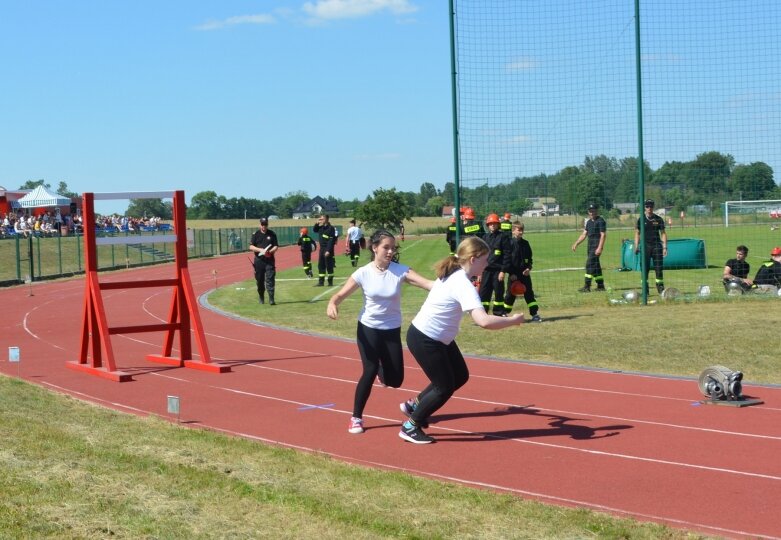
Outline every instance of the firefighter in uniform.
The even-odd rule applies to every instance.
[[[464,212],[462,221],[461,240],[467,236],[476,236],[483,238],[485,234],[484,228],[481,223],[475,221],[475,216],[474,211],[470,208],[466,208]]]
[[[312,278],[313,276],[311,258],[311,253],[317,248],[317,244],[314,241],[308,234],[308,230],[305,226],[300,229],[300,236],[296,244],[300,247],[303,269],[308,278]]]
[[[266,218],[260,218],[258,231],[254,232],[251,238],[250,246],[250,250],[256,254],[253,265],[255,270],[255,277],[260,305],[265,303],[265,292],[268,292],[270,305],[275,305],[275,259],[274,254],[278,249],[278,242],[276,234],[268,228],[268,222]]]
[[[606,221],[599,214],[599,207],[595,204],[589,204],[588,211],[589,216],[585,223],[583,232],[572,246],[572,252],[576,251],[578,245],[588,238],[587,249],[587,257],[585,269],[584,286],[577,291],[581,292],[591,292],[592,278],[596,283],[596,291],[605,291],[604,281],[600,259],[605,244],[606,236]]]
[[[527,304],[531,317],[530,322],[541,322],[542,318],[538,315],[539,306],[534,294],[530,272],[532,271],[533,261],[532,249],[528,241],[523,238],[524,230],[524,224],[517,220],[512,227],[511,251],[508,286],[504,301],[504,312],[507,316],[511,313],[516,297],[510,292],[510,285],[517,280],[525,286],[524,299]]]
[[[506,212],[500,221],[500,230],[508,236],[508,239],[512,234],[512,229],[511,214],[508,212]]]
[[[663,267],[663,258],[667,256],[667,235],[663,218],[653,212],[655,204],[653,200],[649,199],[644,202],[644,215],[638,219],[634,237],[635,253],[639,254],[640,250],[640,228],[641,224],[640,219],[644,219],[645,235],[645,243],[644,258],[646,283],[647,284],[647,277],[650,270],[650,260],[653,259],[656,280],[655,280],[657,292],[661,294],[664,290]],[[645,294],[649,294],[646,284]]]
[[[771,253],[771,259],[760,266],[754,280],[754,285],[760,288],[770,288],[771,285],[781,289],[781,247],[774,247]]]
[[[361,241],[363,238],[363,232],[356,224],[356,220],[354,219],[349,220],[350,226],[346,233],[347,250],[351,263],[352,267],[357,267],[360,257],[361,245]]]
[[[492,313],[497,316],[503,316],[504,309],[505,276],[510,266],[510,240],[507,235],[500,230],[500,221],[497,214],[489,214],[486,219],[489,232],[482,237],[489,247],[488,261],[480,279],[479,295],[486,313]],[[491,296],[494,296],[493,308],[491,308]]]
[[[452,217],[446,233],[446,242],[448,243],[451,256],[455,254],[457,246],[456,243],[456,236],[458,225],[455,217]]]
[[[318,282],[316,286],[323,286],[327,277],[329,287],[333,285],[334,269],[334,251],[336,244],[336,239],[337,235],[334,226],[330,223],[330,219],[328,215],[323,215],[318,218],[317,222],[313,227],[313,232],[318,233],[319,237],[318,278]]]

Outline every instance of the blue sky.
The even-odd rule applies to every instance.
[[[448,1],[439,0],[184,1],[0,0],[0,185],[13,189],[29,180],[64,181],[75,192],[184,189],[188,197],[208,189],[229,197],[245,196],[266,200],[292,192],[361,200],[380,187],[416,192],[424,181],[441,188],[453,178]],[[618,158],[636,154],[633,0],[523,0],[486,3],[474,0],[460,2],[462,21],[492,20],[498,30],[482,28],[476,39],[461,47],[462,177],[508,182],[517,175],[550,174],[600,152]],[[731,153],[739,163],[767,161],[781,178],[781,30],[781,2],[771,0],[650,0],[642,2],[645,157],[655,169],[668,160],[687,161],[708,150]],[[505,45],[501,38],[507,23],[519,31]],[[493,90],[505,103],[497,109],[484,98]],[[471,46],[476,54],[489,47],[491,54],[470,65]]]
[[[427,180],[439,188],[453,178],[448,3],[405,0],[236,1],[198,2],[179,0],[117,2],[92,0],[14,2],[0,1],[0,185],[13,190],[28,180],[44,179],[53,186],[64,180],[73,192],[184,189],[188,197],[209,189],[227,197],[244,196],[266,200],[295,191],[346,199],[361,198],[382,187],[414,192]]]

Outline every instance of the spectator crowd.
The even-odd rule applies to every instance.
[[[71,232],[79,233],[83,232],[83,221],[81,216],[77,214],[63,214],[59,212],[47,211],[36,215],[23,210],[16,212],[9,212],[2,216],[0,223],[0,238],[22,237],[27,238],[31,236],[43,237],[64,236]],[[122,232],[134,233],[155,231],[164,229],[167,225],[158,217],[131,217],[115,214],[107,216],[96,215],[96,227],[99,231],[115,233]]]

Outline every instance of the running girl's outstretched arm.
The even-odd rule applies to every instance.
[[[335,320],[338,318],[338,307],[341,302],[360,287],[351,275],[347,280],[341,289],[330,298],[327,308],[327,316]]]
[[[470,311],[473,321],[482,328],[492,330],[496,330],[515,325],[519,325],[525,323],[524,315],[521,313],[514,314],[507,317],[502,317],[493,315],[486,313],[484,309],[474,309]]]
[[[406,276],[406,281],[410,284],[429,291],[433,287],[434,281],[425,278],[417,273],[410,268]]]

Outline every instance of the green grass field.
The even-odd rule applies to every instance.
[[[91,539],[296,538],[340,539],[347,538],[446,538],[523,539],[558,538],[690,539],[703,537],[652,524],[641,523],[583,510],[548,506],[516,497],[413,477],[406,474],[368,469],[332,459],[176,425],[154,417],[141,418],[112,411],[52,393],[29,383],[0,376],[0,435],[3,441],[0,457],[0,537],[10,539]]]
[[[462,349],[470,354],[610,369],[696,377],[706,366],[718,364],[744,371],[747,381],[781,384],[781,357],[777,354],[779,298],[758,296],[727,297],[720,283],[721,267],[701,270],[680,270],[667,272],[673,282],[680,273],[694,274],[690,281],[711,283],[713,292],[709,298],[702,298],[693,293],[671,302],[662,302],[654,292],[650,298],[652,305],[610,304],[610,298],[619,299],[623,290],[637,287],[638,272],[610,272],[605,279],[614,292],[584,294],[576,292],[583,271],[542,271],[566,264],[571,238],[563,233],[549,233],[532,277],[545,323],[527,324],[516,330],[487,333],[465,320],[458,341]],[[325,335],[354,339],[355,322],[363,300],[358,292],[342,303],[340,320],[334,322],[325,315],[327,301],[353,270],[345,256],[338,256],[335,287],[331,289],[315,288],[298,267],[278,272],[276,308],[257,305],[254,279],[222,287],[210,294],[207,300],[216,307],[255,320]],[[433,277],[433,263],[445,254],[445,241],[434,237],[412,237],[403,243],[401,260],[423,275]],[[414,287],[406,287],[402,305],[405,322],[411,320],[424,300],[426,292]],[[525,303],[519,298],[515,309],[525,310]],[[286,303],[294,303],[296,310],[283,308]]]

